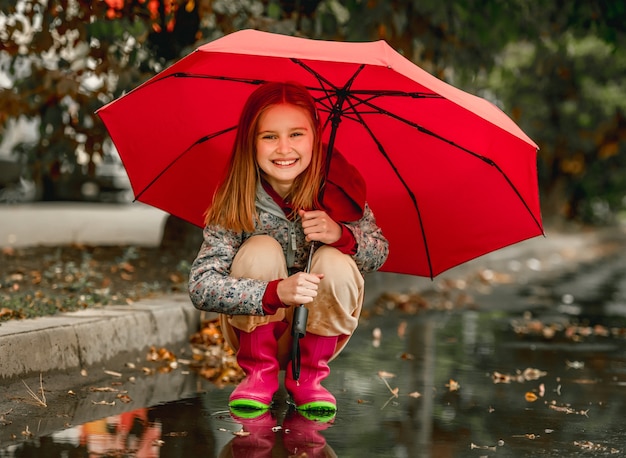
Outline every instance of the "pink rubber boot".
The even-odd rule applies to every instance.
[[[237,352],[237,362],[246,375],[229,397],[229,406],[233,408],[246,409],[268,409],[274,395],[278,390],[279,386],[278,376],[279,372],[279,364],[277,358],[277,340],[274,334],[275,323],[270,323],[266,325],[259,326],[249,333],[239,331],[239,342],[240,346]]]
[[[298,410],[313,410],[336,411],[336,398],[320,384],[330,374],[328,363],[334,353],[338,338],[337,336],[323,336],[307,333],[300,341],[301,363],[299,381],[294,381],[292,373],[292,361],[288,364],[285,375],[285,387],[293,399]]]

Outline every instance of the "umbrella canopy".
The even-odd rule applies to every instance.
[[[234,140],[239,114],[248,96],[264,81],[296,81],[306,86],[316,100],[324,127],[325,141],[339,150],[360,172],[367,183],[367,199],[390,246],[389,258],[380,270],[431,277],[471,259],[543,233],[537,183],[536,144],[502,111],[485,99],[471,95],[436,78],[397,53],[384,41],[357,43],[315,40],[244,29],[204,45],[130,92],[98,110],[127,170],[136,199],[202,227],[204,214],[223,175]]]

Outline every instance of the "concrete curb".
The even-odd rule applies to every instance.
[[[186,341],[200,327],[200,314],[193,306],[186,295],[181,294],[152,299],[147,299],[132,305],[124,306],[110,306],[100,309],[92,309],[55,316],[4,322],[0,327],[0,378],[7,379],[26,376],[34,373],[84,368],[107,361],[125,352],[131,353],[144,350],[152,346],[166,346]]]

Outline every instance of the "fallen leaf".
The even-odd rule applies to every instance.
[[[100,401],[92,401],[92,404],[97,405],[114,406],[115,406],[115,401],[108,402],[104,400]]]
[[[120,393],[120,394],[117,395],[117,399],[119,399],[124,403],[128,403],[132,402],[132,400],[129,395]]]
[[[495,371],[492,375],[492,380],[493,378],[494,383],[510,383],[511,381],[511,376],[509,375],[500,373],[500,372]]]
[[[492,377],[494,383],[507,383],[516,382],[523,383],[523,382],[536,380],[547,375],[547,372],[538,369],[532,368],[528,368],[521,372],[517,371],[516,375],[510,374],[506,374],[495,371],[493,372]]]
[[[378,374],[378,376],[384,379],[387,378],[391,378],[395,377],[395,374],[384,371],[379,371]]]
[[[549,408],[558,412],[560,412],[568,414],[574,414],[578,415],[587,416],[588,418],[588,413],[590,409],[584,410],[576,410],[571,407],[566,405],[564,406],[559,406],[553,403],[548,405]]]
[[[106,370],[104,370],[104,373],[108,375],[121,378],[122,376],[122,374],[118,372],[114,371]]]
[[[0,318],[5,318],[13,316],[14,312],[14,311],[8,308],[4,308],[0,309]]]
[[[91,387],[89,390],[92,392],[117,392],[120,391],[111,387]]]
[[[568,369],[582,369],[585,367],[585,363],[580,361],[572,361],[566,360],[566,365]]]
[[[547,372],[539,370],[540,369],[530,368],[526,368],[523,373],[524,379],[528,381],[535,380],[547,375]]]
[[[476,449],[485,450],[496,451],[496,446],[485,446],[477,445],[471,442],[470,449]]]
[[[528,402],[535,402],[538,398],[538,397],[535,393],[531,392],[526,392],[525,395],[525,400]]]
[[[518,435],[514,435],[511,437],[516,437],[529,439],[530,440],[534,440],[540,437],[539,435],[536,435],[532,433],[527,433],[529,434]]]
[[[405,336],[407,327],[407,323],[406,321],[402,321],[398,326],[397,333],[398,337],[402,338]]]
[[[574,441],[574,445],[584,450],[589,451],[608,452],[611,454],[620,454],[620,449],[610,448],[601,444],[596,443],[586,440],[582,441]]]
[[[186,281],[186,277],[185,277],[179,273],[170,273],[169,278],[171,282],[177,284],[181,284]]]
[[[122,270],[127,272],[131,273],[135,271],[135,269],[133,265],[127,262],[124,262],[119,265],[119,266]]]

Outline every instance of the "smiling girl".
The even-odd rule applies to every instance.
[[[207,212],[203,243],[191,269],[189,287],[191,300],[198,309],[218,312],[226,340],[237,352],[237,362],[247,375],[231,394],[229,404],[233,408],[268,409],[279,386],[279,370],[285,369],[285,387],[299,410],[336,410],[336,399],[320,383],[330,372],[328,364],[344,347],[357,326],[363,300],[364,273],[377,270],[386,261],[388,246],[365,199],[365,185],[360,174],[335,150],[327,172],[324,146],[321,139],[321,127],[314,100],[306,89],[297,83],[265,83],[251,94],[242,112],[226,178],[218,189]],[[294,380],[290,363],[291,327],[295,307],[303,305],[309,310],[306,334],[301,340],[301,371],[299,380]],[[316,244],[309,272],[305,272],[311,242]]]

